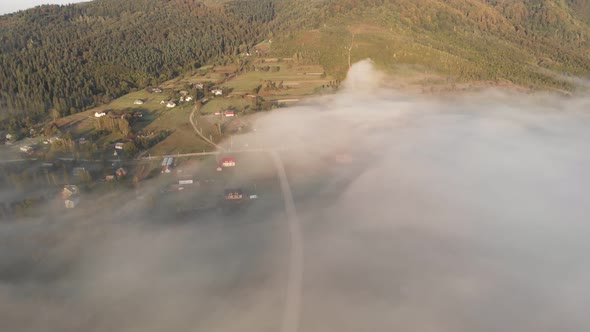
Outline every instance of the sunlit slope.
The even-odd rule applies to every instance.
[[[507,79],[518,84],[539,87],[568,87],[566,83],[557,81],[553,76],[541,73],[540,69],[548,69],[554,72],[584,75],[590,70],[589,45],[590,27],[582,20],[588,16],[577,10],[588,10],[585,2],[540,0],[536,1],[424,0],[370,0],[364,1],[345,0],[325,2],[316,7],[315,17],[317,21],[315,25],[308,25],[308,29],[284,34],[275,39],[274,51],[284,55],[293,55],[321,63],[331,72],[342,78],[350,63],[370,56],[380,67],[389,69],[401,64],[416,65],[464,80],[490,80]]]

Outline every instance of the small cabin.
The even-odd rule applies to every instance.
[[[225,199],[228,200],[240,200],[243,198],[243,194],[241,189],[226,189],[224,192]]]
[[[221,166],[224,167],[232,167],[236,166],[236,162],[235,158],[230,157],[226,157],[221,160]]]

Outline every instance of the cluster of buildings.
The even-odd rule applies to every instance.
[[[233,110],[225,110],[223,111],[219,110],[214,113],[216,115],[228,117],[234,117],[236,114],[237,113]]]
[[[165,157],[162,162],[161,167],[161,173],[170,173],[174,165],[174,158],[172,157]]]

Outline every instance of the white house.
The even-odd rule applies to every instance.
[[[175,107],[177,106],[175,102],[171,101],[169,101],[166,105],[166,107],[171,108]]]
[[[218,96],[222,95],[223,93],[222,89],[218,88],[214,88],[216,89],[212,89],[211,92],[213,95]]]
[[[64,185],[64,187],[62,193],[62,197],[64,200],[74,195],[78,195],[80,192],[79,188],[75,185]]]
[[[104,111],[96,111],[94,115],[96,118],[100,118],[101,117],[106,116],[106,112]]]
[[[191,96],[186,96],[185,99],[185,101],[189,102],[190,101],[193,99]]]
[[[27,153],[32,150],[32,147],[28,145],[24,145],[26,146],[21,146],[20,149],[21,152],[23,152]]]
[[[136,105],[140,105],[144,103],[143,100],[139,99],[138,99],[134,101],[135,106]]]
[[[80,199],[78,195],[73,195],[71,196],[70,196],[64,200],[65,208],[71,209],[76,207],[79,203]]]
[[[119,150],[123,150],[124,146],[124,143],[118,142],[120,143],[116,143],[114,147],[114,148]]]
[[[194,85],[196,89],[203,89],[204,87],[205,86],[201,83],[197,83]]]

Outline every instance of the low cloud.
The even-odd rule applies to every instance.
[[[304,219],[306,261],[303,330],[334,330],[345,331],[398,329],[433,331],[582,331],[590,327],[584,311],[590,300],[590,288],[584,283],[590,276],[590,267],[585,258],[590,246],[586,239],[590,226],[586,221],[590,213],[589,181],[590,157],[587,152],[590,139],[590,117],[586,110],[590,100],[586,96],[566,97],[550,94],[520,94],[495,89],[444,97],[427,97],[383,90],[370,82],[384,80],[367,61],[353,66],[342,91],[337,94],[294,109],[272,113],[259,124],[268,130],[268,141],[293,140],[304,148],[291,160],[295,191],[301,193],[298,208]],[[352,164],[340,163],[338,156],[344,153],[354,158]],[[296,174],[298,169],[316,169],[315,176]]]

